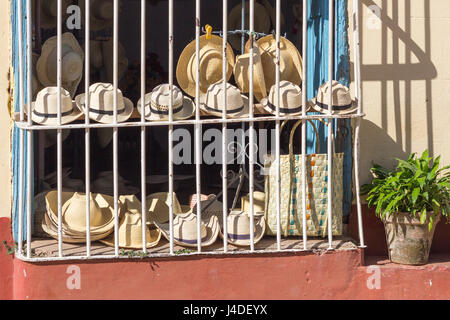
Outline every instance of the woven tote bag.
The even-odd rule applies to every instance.
[[[302,154],[293,154],[293,139],[295,131],[305,120],[299,120],[291,130],[289,142],[289,155],[280,155],[280,224],[282,236],[296,236],[303,235],[302,174]],[[307,235],[325,237],[328,233],[328,159],[327,154],[306,154],[306,203]],[[343,153],[333,153],[333,160],[332,181],[333,185],[332,204],[332,235],[342,235],[343,178]],[[276,162],[265,161],[266,174],[265,179],[265,211],[267,224],[266,235],[277,235],[277,199]],[[317,150],[320,150],[318,132],[312,121],[308,120],[312,125],[317,137]],[[284,122],[279,130],[281,130],[287,122]]]

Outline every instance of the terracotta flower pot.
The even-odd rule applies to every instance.
[[[413,265],[422,265],[427,263],[434,233],[436,225],[439,221],[440,217],[438,216],[435,220],[430,232],[428,227],[429,217],[433,213],[429,212],[425,223],[421,224],[419,219],[415,217],[412,217],[410,213],[394,213],[387,217],[384,222],[389,255],[389,259],[395,263]]]

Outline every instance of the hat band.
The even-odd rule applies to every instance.
[[[300,107],[290,108],[279,108],[279,111],[286,114],[297,113],[301,111],[302,110],[302,106],[298,106]],[[276,106],[269,102],[268,101],[268,105],[271,110],[276,111]]]
[[[228,238],[232,240],[249,240],[250,238],[250,234],[234,234],[228,233]]]
[[[114,115],[114,111],[110,111],[95,109],[89,108],[89,112],[90,112],[102,115]],[[119,110],[117,110],[117,114],[121,114],[125,112],[125,108]]]
[[[36,116],[48,118],[57,118],[58,116],[58,114],[51,114],[41,113],[35,110],[33,110],[33,112]],[[69,111],[61,113],[61,116],[67,116],[73,113],[74,111],[74,109],[72,109]]]
[[[197,244],[197,239],[191,240],[181,239],[174,237],[174,239],[180,242],[183,242],[189,244]],[[207,239],[207,235],[201,239],[201,242],[203,242]]]
[[[152,114],[153,113],[163,115],[168,115],[169,113],[169,111],[167,110],[162,110],[154,109],[151,105],[150,109]],[[177,113],[181,111],[183,107],[183,105],[182,105],[178,107],[174,109],[173,108],[173,113]]]
[[[352,103],[349,104],[344,106],[334,106],[331,108],[335,111],[343,111],[348,109],[352,107]],[[317,105],[323,109],[328,110],[328,106],[327,104],[319,103],[321,102],[316,102]]]
[[[244,108],[244,106],[243,106],[241,107],[240,107],[236,109],[229,111],[227,109],[226,114],[233,114],[241,112]],[[209,111],[216,112],[222,112],[222,111],[212,108],[205,104],[204,105],[205,109]]]

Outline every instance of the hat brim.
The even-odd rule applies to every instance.
[[[205,224],[207,234],[201,244],[201,245],[206,247],[212,245],[216,241],[220,231],[220,227],[216,216],[211,216],[208,222],[202,220]],[[163,236],[170,242],[170,227],[169,223],[160,224],[155,221],[155,225],[160,229]],[[176,239],[174,236],[173,243],[186,247],[197,247],[197,241],[194,243],[190,242],[184,242],[183,239]]]
[[[196,53],[196,41],[194,40],[187,45],[183,50],[178,60],[176,71],[176,77],[180,88],[191,97],[196,97],[196,83],[191,81],[188,77],[188,67],[190,58]],[[212,34],[211,39],[206,39],[206,35],[200,36],[200,48],[207,45],[212,47],[221,52],[222,52],[223,39],[218,36]],[[227,68],[227,73],[226,77],[227,81],[230,79],[234,66],[235,57],[231,46],[227,43],[227,61],[229,65],[229,68]],[[200,86],[200,94],[205,94],[209,85],[214,83],[206,83]],[[220,64],[220,69],[216,72],[220,72],[222,75],[222,64]]]
[[[156,229],[149,228],[150,238],[151,239],[147,239],[146,248],[151,248],[157,246],[161,238],[161,232],[160,230],[156,228]],[[115,245],[114,233],[113,233],[106,238],[100,240],[100,242],[109,246],[114,247]],[[142,244],[138,245],[128,245],[121,243],[121,238],[119,238],[119,248],[130,249],[142,249]]]
[[[351,114],[357,111],[358,107],[356,103],[356,101],[352,100],[351,106],[347,109],[343,110],[332,110],[332,115],[344,115]],[[310,101],[313,110],[324,114],[328,114],[328,109],[323,108],[317,104],[317,99],[313,97]]]
[[[261,100],[261,104],[264,110],[270,114],[276,115],[276,110],[271,109],[268,102],[268,98],[266,97]],[[303,107],[302,110],[292,113],[285,113],[280,110],[280,116],[295,116],[302,115],[303,111]],[[307,112],[309,112],[313,106],[314,105],[310,102],[312,101],[307,101],[306,113]]]
[[[265,219],[264,215],[257,215],[255,212],[254,217],[255,226],[254,239],[254,244],[258,243],[262,238],[264,236],[266,223],[265,224]],[[236,239],[230,238],[229,234],[227,239],[228,243],[229,243],[236,246],[250,246],[250,239]],[[220,236],[223,240],[224,236],[221,228],[220,232]]]
[[[119,123],[128,120],[133,112],[134,106],[131,100],[123,96],[124,102],[124,111],[117,114],[117,120]],[[90,119],[98,122],[103,123],[109,124],[114,122],[114,115],[110,115],[98,114],[91,112],[89,112],[89,117]],[[85,92],[75,97],[75,103],[82,113],[85,113]]]
[[[227,118],[244,118],[249,116],[249,98],[246,96],[241,94],[242,99],[244,104],[243,109],[238,112],[234,113],[227,113]],[[215,111],[206,108],[206,102],[205,104],[206,95],[202,95],[200,98],[200,108],[205,114],[220,117],[222,117],[222,112],[221,110]]]
[[[37,115],[33,112],[35,107],[36,102],[32,102],[32,110],[31,119],[36,123],[42,125],[57,125],[58,123],[58,118],[56,117],[49,117],[41,116]],[[61,115],[61,124],[67,124],[79,119],[83,115],[79,109],[77,107],[74,101],[72,101],[72,113],[68,115],[64,115],[66,116]],[[29,109],[25,105],[25,110]]]
[[[183,96],[183,102],[182,107],[179,112],[173,113],[173,120],[183,120],[191,118],[195,112],[195,105],[193,101],[189,97]],[[152,113],[150,107],[145,107],[144,109],[145,113],[144,116],[146,120],[153,121],[168,121],[169,117],[168,113],[167,115]],[[140,115],[141,113],[141,100],[139,100],[137,105],[137,109]]]

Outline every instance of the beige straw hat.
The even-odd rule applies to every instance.
[[[150,195],[146,198],[146,202],[148,210],[147,221],[149,223],[158,223],[162,224],[169,221],[169,207],[170,203],[169,198],[169,192],[158,192]],[[182,206],[180,204],[174,191],[173,196],[173,214],[179,214],[183,212]]]
[[[173,235],[174,243],[182,246],[191,247],[197,247],[197,216],[191,212],[176,215],[173,220]],[[219,234],[220,227],[216,216],[212,216],[208,221],[202,219],[201,224],[201,242],[202,246],[208,246],[212,244],[216,241]],[[164,237],[170,242],[170,227],[169,223],[162,224],[155,222],[156,226],[160,229]]]
[[[40,25],[42,29],[52,29],[57,27],[57,0],[45,0],[40,2]],[[68,15],[67,12],[67,8],[72,4],[72,0],[62,0],[62,21],[66,21]],[[32,1],[33,11],[35,10],[35,5],[36,1]]]
[[[205,95],[200,96],[200,109],[207,114],[222,117],[223,103],[223,81],[216,82],[218,83],[210,85]],[[226,113],[228,117],[236,118],[248,116],[249,112],[249,101],[247,96],[241,94],[238,88],[234,86],[229,83],[226,84],[227,104]]]
[[[354,100],[351,99],[350,89],[337,81],[333,80],[332,83],[332,93],[333,109],[332,114],[349,114],[354,112],[357,110],[357,106]],[[330,94],[329,87],[329,82],[326,82],[320,86],[318,90],[317,98],[313,98],[311,101],[314,109],[318,112],[324,113],[328,113],[329,99]]]
[[[154,88],[151,93],[146,93],[145,98],[144,115],[147,120],[160,120],[162,121],[169,120],[170,98],[170,84],[161,84]],[[194,115],[195,109],[194,102],[188,97],[183,95],[179,87],[173,86],[172,94],[173,100],[173,120],[179,120],[188,119]],[[142,114],[141,107],[141,99],[138,100],[137,107],[139,113]]]
[[[122,204],[122,209],[124,213],[119,225],[118,237],[119,241],[118,245],[120,248],[137,249],[143,248],[142,225],[141,203],[136,196],[132,195],[133,196],[120,196],[119,200]],[[156,246],[161,238],[161,230],[154,228],[149,228],[147,225],[145,229],[146,235],[146,247],[149,248]],[[100,241],[110,246],[115,246],[114,237],[114,233],[108,237]]]
[[[250,218],[249,213],[242,211],[232,211],[227,217],[227,229],[228,239],[227,239],[229,243],[238,246],[250,246]],[[259,242],[263,236],[265,231],[265,221],[264,212],[254,212],[254,242],[255,244]]]
[[[255,191],[253,193],[253,203],[254,213],[259,212],[264,212],[265,210],[265,192]],[[241,200],[241,210],[245,212],[250,213],[250,194],[246,194],[248,195],[242,197]]]
[[[114,79],[114,72],[113,65],[114,67],[113,52],[114,54],[113,45],[113,39],[112,37],[105,41],[101,41],[102,49],[103,66],[104,66],[106,73],[106,82],[113,83]],[[118,82],[122,79],[126,72],[127,71],[129,62],[126,56],[126,52],[119,40],[118,45]]]
[[[280,81],[280,104],[279,106],[280,116],[298,115],[302,114],[302,91],[300,87],[291,82],[283,80],[284,81]],[[276,84],[271,87],[268,97],[263,99],[261,102],[262,105],[265,110],[272,114],[276,114]],[[308,106],[306,111],[310,110]]]
[[[302,82],[302,59],[298,50],[294,44],[284,37],[280,37],[280,80],[286,80],[298,85]],[[271,88],[276,82],[276,77],[275,73],[276,69],[276,50],[277,46],[275,37],[272,35],[268,35],[257,40],[257,43],[260,49],[262,62],[266,84],[266,88]],[[246,53],[250,51],[250,41],[248,41],[245,48]]]
[[[205,94],[210,85],[222,79],[222,42],[223,42],[222,38],[214,35],[211,36],[211,39],[206,39],[206,34],[200,37],[199,65],[200,75],[199,82],[200,94]],[[196,86],[197,62],[196,55],[196,41],[194,40],[184,48],[179,58],[176,71],[176,77],[180,88],[190,96],[195,97],[196,95]],[[235,59],[233,51],[229,43],[227,46],[227,62],[228,60],[226,80],[229,80],[232,74]]]
[[[56,125],[58,121],[58,87],[47,87],[38,92],[36,99],[36,101],[32,102],[32,113],[31,118],[36,123],[44,125]],[[66,124],[78,119],[83,115],[72,100],[68,91],[61,87],[61,124]]]
[[[261,56],[259,48],[256,41],[254,41],[253,60],[253,91],[255,96],[258,101],[260,101],[267,96],[267,91],[265,83],[264,72],[261,60]],[[246,53],[237,57],[234,69],[234,77],[237,85],[242,93],[248,93],[250,90],[250,74],[251,70],[250,61],[250,53]]]
[[[270,17],[268,12],[264,6],[259,3],[255,2],[254,5],[254,32],[267,33],[270,31],[271,23]],[[242,26],[242,1],[239,4],[232,8],[228,16],[228,30],[232,31],[237,30],[241,30]],[[229,41],[232,47],[240,52],[241,48],[241,37],[240,33],[235,35],[229,35]],[[245,6],[245,20],[244,29],[249,30],[249,1],[246,1]],[[246,40],[248,37],[246,34]]]
[[[96,83],[91,85],[89,89],[90,95],[90,103],[89,118],[101,123],[113,123],[114,119],[113,105],[114,91],[113,85],[109,83]],[[121,89],[117,89],[117,122],[123,122],[128,120],[132,113],[134,107],[132,102],[127,97],[123,97]],[[85,92],[75,97],[76,106],[84,113],[85,111]]]
[[[90,30],[97,31],[112,27],[113,26],[114,10],[114,5],[113,0],[90,0]],[[78,2],[81,9],[82,15],[82,21],[84,25],[85,13],[85,1],[83,0]],[[121,5],[119,1],[119,9]]]
[[[72,33],[67,32],[62,35],[62,53],[61,70],[62,86],[70,92],[70,97],[74,96],[83,75],[84,52],[76,39]],[[48,39],[43,45],[41,55],[38,60],[36,66],[38,81],[44,86],[56,86],[57,82],[57,37],[55,36]]]

